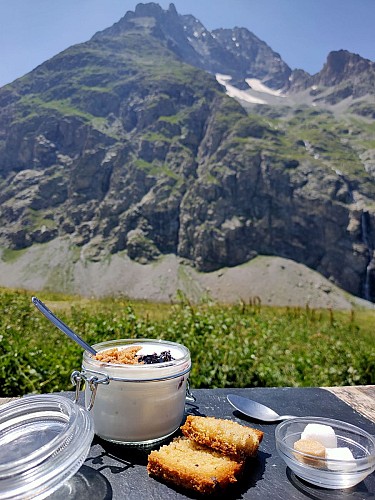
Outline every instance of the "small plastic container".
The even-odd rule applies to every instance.
[[[316,417],[300,417],[290,419],[278,424],[275,431],[276,449],[281,457],[294,473],[302,479],[310,483],[323,488],[334,489],[350,488],[359,483],[375,470],[375,438],[365,431],[354,425],[344,422],[332,419]],[[300,439],[303,431],[308,424],[321,424],[332,427],[337,438],[337,447],[348,448],[353,456],[353,460],[348,460],[318,457],[294,450],[294,443]]]
[[[49,394],[37,396],[28,396],[0,406],[0,499],[44,499],[60,487],[77,472],[88,455],[94,432],[93,422],[89,413],[69,399],[59,395]]]
[[[132,446],[151,445],[168,437],[178,429],[183,418],[188,387],[187,383],[191,365],[190,352],[185,346],[164,340],[146,339],[121,339],[97,344],[92,347],[98,352],[114,348],[120,349],[131,346],[141,346],[138,356],[169,351],[174,359],[166,362],[151,364],[117,364],[99,361],[86,352],[83,356],[82,371],[73,373],[72,377],[79,389],[79,381],[85,379],[85,403],[93,418],[95,431],[98,436],[108,441]]]

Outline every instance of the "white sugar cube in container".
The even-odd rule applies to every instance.
[[[355,459],[352,453],[349,448],[345,447],[339,447],[337,448],[326,448],[326,459],[329,459],[327,463],[327,467],[331,470],[350,471],[356,469],[356,465],[351,463],[343,464],[342,461],[350,461]],[[341,461],[341,463],[330,462],[331,459]]]
[[[333,428],[331,426],[320,424],[308,424],[305,428],[301,435],[301,439],[307,439],[314,440],[320,442],[324,446],[328,448],[337,448],[337,438]]]

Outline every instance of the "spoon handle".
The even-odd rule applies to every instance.
[[[92,355],[96,355],[97,353],[95,350],[73,331],[61,320],[52,313],[45,304],[36,297],[32,297],[32,302],[43,315],[48,319],[58,328],[87,351],[91,353]]]

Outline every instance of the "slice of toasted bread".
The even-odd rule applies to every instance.
[[[263,437],[263,432],[237,423],[233,421],[211,417],[191,416],[187,417],[185,424],[181,428],[184,436],[198,443],[209,447],[226,455],[230,455],[238,460],[242,460],[250,456],[255,456],[258,450],[259,445]]]
[[[223,455],[206,447],[184,438],[177,438],[168,445],[164,445],[157,451],[152,451],[149,456],[147,470],[150,475],[154,476],[173,484],[197,491],[203,494],[210,494],[224,490],[230,484],[236,482],[244,467],[244,462],[234,460],[233,458]]]

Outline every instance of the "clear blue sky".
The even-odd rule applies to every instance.
[[[219,28],[246,27],[275,50],[292,69],[301,68],[313,74],[321,70],[329,52],[333,50],[345,49],[375,61],[375,0],[174,0],[174,4],[180,14],[194,14],[209,30]],[[1,21],[0,38],[0,86],[10,82],[30,71],[38,65],[73,44],[86,41],[97,32],[110,26],[121,18],[128,10],[132,10],[139,1],[127,0],[0,0],[0,17]],[[170,1],[159,0],[158,4],[167,9]]]

